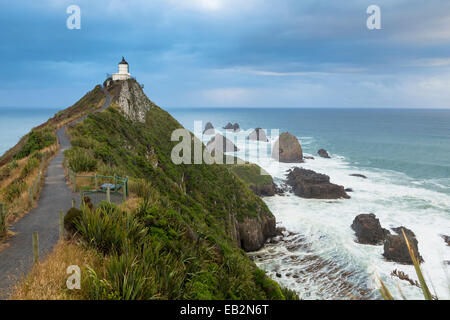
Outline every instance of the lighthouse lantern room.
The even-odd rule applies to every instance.
[[[112,74],[112,79],[113,81],[120,80],[125,80],[129,79],[131,75],[130,76],[129,70],[129,66],[126,60],[122,56],[122,61],[119,63],[118,68],[118,73],[116,73]]]

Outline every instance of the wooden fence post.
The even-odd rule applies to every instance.
[[[106,201],[109,203],[111,203],[110,192],[110,184],[107,185]]]
[[[76,192],[76,187],[77,189],[76,184],[76,174],[72,172],[72,177],[73,191]]]
[[[94,178],[95,190],[98,190],[98,183],[97,174],[95,174]]]
[[[60,211],[59,224],[59,235],[60,239],[64,239],[64,214],[62,210]]]
[[[37,231],[33,233],[32,241],[33,249],[33,253],[34,263],[38,263],[39,261],[39,238],[38,233]]]

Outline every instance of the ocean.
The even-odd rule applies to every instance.
[[[386,261],[382,258],[383,247],[357,244],[351,225],[355,216],[362,213],[375,213],[384,228],[404,226],[412,230],[417,236],[419,250],[424,260],[422,267],[438,297],[442,299],[450,299],[450,248],[446,245],[441,235],[450,235],[450,110],[336,109],[211,109],[173,109],[167,110],[184,126],[193,131],[194,121],[211,122],[216,129],[237,121],[243,130],[261,127],[270,135],[273,129],[290,132],[298,138],[305,154],[316,158],[300,164],[278,164],[263,152],[258,155],[256,143],[251,143],[247,147],[235,139],[240,150],[236,155],[258,164],[270,173],[277,184],[282,184],[287,170],[295,165],[330,175],[331,182],[353,189],[350,200],[321,200],[300,198],[291,194],[264,198],[280,226],[295,234],[288,237],[286,242],[267,245],[262,251],[252,254],[257,265],[267,271],[269,275],[282,284],[297,291],[302,299],[381,299],[377,291],[377,276],[383,280],[396,298],[422,299],[421,289],[390,275],[395,270],[402,271],[412,279],[418,280],[413,267]],[[325,149],[332,155],[331,160],[318,157],[317,150],[321,148]],[[355,173],[366,175],[367,179],[350,176]],[[202,141],[207,142],[212,136],[204,136]],[[249,135],[244,131],[235,135]],[[269,136],[272,142],[277,138]]]
[[[304,154],[315,157],[300,164],[277,163],[267,154],[257,154],[257,144],[252,142],[247,146],[238,144],[240,150],[236,155],[257,163],[271,174],[276,184],[282,184],[287,170],[295,165],[330,175],[331,182],[354,189],[349,200],[321,200],[300,198],[291,194],[263,198],[275,216],[280,227],[284,227],[291,233],[284,242],[269,244],[258,252],[251,254],[256,264],[281,284],[297,291],[302,299],[378,299],[376,280],[377,276],[383,280],[396,298],[421,299],[421,289],[390,275],[393,270],[403,271],[413,279],[417,279],[413,267],[386,261],[382,258],[383,247],[358,244],[350,227],[355,216],[362,213],[375,213],[384,228],[404,226],[416,233],[420,253],[425,261],[422,266],[431,288],[442,299],[450,299],[450,247],[446,245],[441,235],[450,235],[450,110],[368,109],[268,109],[208,108],[186,109],[166,109],[187,129],[194,131],[194,121],[211,122],[215,128],[221,128],[229,122],[238,123],[243,130],[234,138],[246,136],[251,128],[265,128],[272,143],[277,137],[269,135],[273,129],[289,132],[299,138]],[[5,152],[33,127],[42,123],[57,112],[53,109],[32,109],[0,108],[0,123],[3,133],[0,137],[0,155]],[[325,148],[333,158],[325,159],[316,156],[319,148]],[[367,179],[350,176],[355,173],[366,175]],[[207,142],[212,136],[204,136],[202,141]]]
[[[25,135],[33,128],[45,122],[55,114],[59,110],[48,108],[36,108],[0,107],[0,126],[2,133],[0,136],[0,155],[2,155],[13,146]]]

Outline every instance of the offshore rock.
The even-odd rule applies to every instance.
[[[280,162],[291,163],[298,163],[303,162],[303,154],[301,146],[297,138],[289,133],[284,131],[280,136],[276,142],[273,149],[272,153],[272,157]]]
[[[295,195],[306,198],[327,199],[337,199],[342,198],[349,199],[350,197],[345,191],[343,186],[330,183],[330,177],[324,174],[317,173],[312,170],[302,169],[304,168],[295,167],[294,169],[288,171],[287,184],[291,186]]]

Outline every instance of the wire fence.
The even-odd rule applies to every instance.
[[[98,203],[104,200],[108,202],[113,202],[118,203],[127,201],[129,195],[128,190],[128,177],[121,177],[116,175],[112,176],[105,176],[96,174],[92,175],[78,175],[69,169],[69,176],[72,186],[73,192],[80,192],[80,198],[82,199],[86,196],[90,197],[93,203]]]

